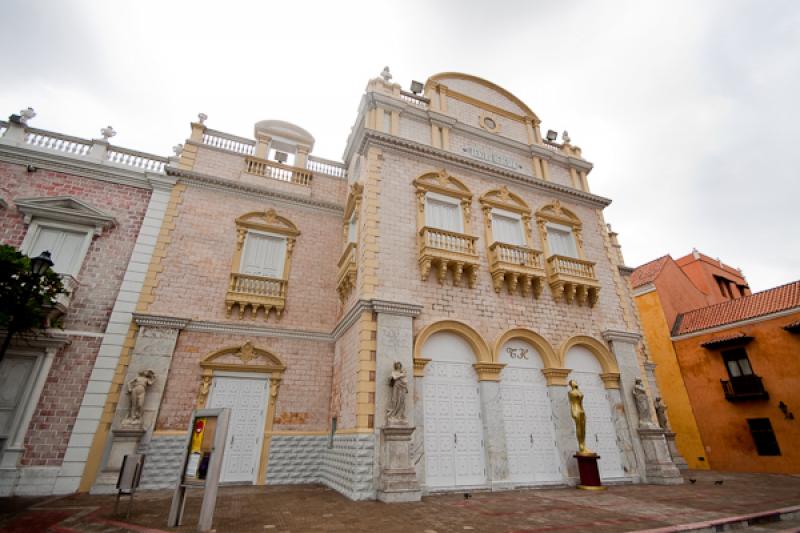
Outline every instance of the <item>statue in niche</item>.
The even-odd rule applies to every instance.
[[[586,448],[585,442],[586,430],[586,418],[582,403],[584,396],[575,380],[569,380],[570,389],[568,393],[568,398],[570,403],[571,415],[575,423],[576,429],[576,435],[578,443],[578,455],[591,455],[593,452]]]
[[[632,393],[634,397],[638,414],[640,427],[651,428],[654,426],[651,417],[650,403],[642,381],[640,378],[636,378],[635,381]]]
[[[659,426],[663,429],[669,431],[670,428],[666,412],[667,412],[667,407],[660,396],[655,399],[655,411]]]
[[[386,413],[388,425],[406,424],[407,420],[405,414],[406,400],[406,396],[408,392],[408,384],[407,373],[403,368],[401,362],[397,361],[393,365],[393,370],[389,379],[389,384],[392,389],[391,395]]]
[[[123,420],[123,425],[130,426],[141,426],[143,422],[142,417],[143,417],[145,396],[149,386],[153,384],[156,378],[155,372],[150,369],[146,369],[139,372],[137,376],[129,381],[126,386],[127,391],[129,395],[129,411],[127,417]]]

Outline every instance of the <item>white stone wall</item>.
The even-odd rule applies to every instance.
[[[431,128],[430,123],[426,120],[419,120],[415,115],[401,113],[400,120],[399,136],[422,144],[431,145]]]
[[[455,118],[460,122],[477,128],[481,128],[479,120],[481,115],[491,118],[500,127],[496,135],[508,138],[525,144],[529,144],[526,126],[521,122],[507,118],[506,117],[483,109],[454,98],[450,97],[447,102],[447,114]]]

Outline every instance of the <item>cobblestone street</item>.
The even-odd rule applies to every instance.
[[[487,493],[437,495],[425,497],[421,503],[387,504],[372,501],[352,502],[330,489],[316,485],[261,487],[226,487],[220,491],[213,525],[217,533],[254,531],[282,533],[342,532],[421,533],[446,533],[470,531],[492,533],[527,533],[557,531],[589,531],[610,532],[635,531],[704,521],[800,505],[800,476],[691,472],[686,476],[697,481],[680,486],[633,485],[612,487],[603,492],[586,492],[573,489],[527,490]],[[0,499],[0,530],[8,532],[83,532],[165,531],[171,491],[151,491],[137,494],[130,520],[113,515],[113,497],[83,495],[46,499]],[[201,493],[197,491],[188,498],[184,525],[175,531],[195,531]],[[797,531],[799,521],[790,521],[753,527],[751,531]]]

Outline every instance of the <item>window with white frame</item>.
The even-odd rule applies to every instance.
[[[274,278],[283,278],[286,253],[286,237],[251,230],[247,232],[240,267],[242,273],[251,275]]]
[[[546,228],[550,255],[559,255],[574,258],[578,258],[577,248],[572,228],[571,227],[553,223],[548,223]]]
[[[456,232],[463,232],[462,210],[458,199],[453,198],[429,192],[426,194],[425,203],[425,224],[430,227],[440,229]]]
[[[521,217],[517,214],[502,210],[496,209],[492,209],[492,235],[495,242],[499,242],[517,245],[525,245],[525,241],[523,227]]]
[[[89,232],[37,224],[27,252],[30,257],[36,257],[44,251],[49,251],[53,262],[53,270],[61,274],[69,274],[75,276],[80,269],[84,255]]]

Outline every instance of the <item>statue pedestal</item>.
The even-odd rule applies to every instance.
[[[641,443],[645,453],[645,460],[646,464],[645,473],[647,482],[653,484],[683,484],[683,479],[679,470],[673,462],[665,437],[665,431],[659,428],[647,427],[640,427],[638,431]]]
[[[421,501],[421,491],[416,476],[416,472],[411,462],[411,436],[416,428],[398,424],[384,427],[382,431],[382,467],[377,495],[378,500],[389,503],[398,502]]]
[[[602,486],[597,461],[601,457],[594,453],[587,453],[585,454],[577,453],[573,456],[577,459],[580,478],[580,483],[576,488],[584,490],[604,490],[607,488]]]
[[[675,466],[680,470],[688,470],[688,464],[679,451],[675,441],[675,433],[671,431],[667,430],[664,435],[668,447],[669,453]]]
[[[123,458],[126,455],[135,454],[142,436],[146,433],[144,428],[140,426],[123,426],[122,428],[112,429],[112,441],[110,450],[104,471],[118,472],[120,470]]]

